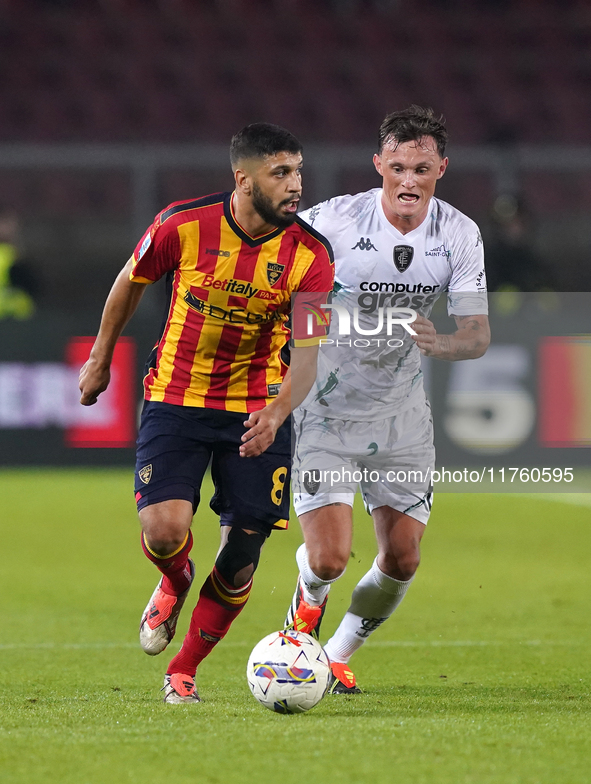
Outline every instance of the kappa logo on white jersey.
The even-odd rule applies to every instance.
[[[360,237],[357,243],[350,249],[355,249],[359,248],[361,250],[372,250],[377,251],[378,249],[373,244],[369,238]]]
[[[446,249],[444,244],[441,245],[429,251],[425,251],[425,256],[445,257],[449,257],[452,253]]]

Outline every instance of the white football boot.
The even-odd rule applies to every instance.
[[[165,649],[174,637],[179,615],[189,592],[194,577],[195,569],[193,561],[189,559],[186,566],[191,583],[187,589],[178,597],[164,593],[161,588],[162,578],[160,581],[150,599],[142,616],[139,633],[141,647],[149,655],[157,655]]]

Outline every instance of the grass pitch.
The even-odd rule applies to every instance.
[[[130,471],[1,471],[0,504],[2,627],[0,638],[0,780],[5,784],[143,784],[165,780],[177,784],[322,781],[327,784],[399,782],[427,784],[565,784],[589,782],[591,683],[588,654],[591,637],[589,614],[591,507],[580,499],[492,495],[439,495],[423,544],[423,561],[416,581],[394,618],[377,632],[351,662],[365,693],[357,697],[328,697],[307,715],[281,716],[264,710],[250,697],[244,673],[249,651],[260,638],[281,626],[297,574],[293,555],[301,539],[296,520],[288,533],[275,533],[264,550],[251,601],[224,641],[199,669],[198,686],[204,702],[196,706],[167,706],[160,702],[159,688],[171,652],[178,650],[177,640],[161,657],[148,658],[137,645],[138,620],[158,577],[141,553]],[[333,589],[322,631],[329,634],[346,608],[351,589],[375,556],[369,517],[357,511],[354,550],[347,573]],[[198,585],[211,567],[219,538],[215,519],[204,504],[194,523]],[[190,613],[188,604],[180,620],[178,639],[182,639]]]

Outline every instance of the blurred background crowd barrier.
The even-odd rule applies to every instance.
[[[491,290],[579,292],[591,290],[591,92],[591,3],[587,0],[229,0],[0,0],[0,370],[0,396],[10,374],[12,398],[29,383],[6,369],[6,363],[75,363],[72,338],[95,334],[108,287],[155,214],[169,203],[233,187],[227,149],[231,135],[248,122],[269,121],[286,126],[303,140],[305,152],[303,207],[337,194],[380,186],[371,161],[381,120],[389,112],[414,103],[431,106],[448,120],[450,166],[436,193],[480,223],[484,239]],[[156,286],[145,299],[130,331],[141,361],[157,336],[164,305],[162,292]],[[57,428],[53,443],[35,436],[38,461],[65,460],[63,432],[82,425],[75,414],[65,414],[42,432]],[[10,423],[0,421],[1,462],[32,460]],[[58,387],[68,375],[42,373]],[[106,449],[115,461],[130,451]],[[591,331],[583,322],[578,332]]]
[[[452,363],[423,359],[426,391],[433,408],[438,466],[455,467],[580,467],[588,465],[591,442],[591,338],[590,329],[591,295],[587,293],[525,292],[501,292],[490,295],[490,315],[493,341],[487,353],[478,360]],[[133,459],[133,448],[141,402],[144,361],[158,336],[159,324],[146,308],[131,323],[118,346],[113,365],[111,385],[95,407],[80,407],[77,386],[78,370],[88,356],[93,339],[84,332],[92,323],[92,317],[39,314],[24,322],[0,321],[0,444],[0,465],[88,465],[129,464]],[[446,315],[444,296],[437,303],[432,317],[440,333],[453,331],[455,322]],[[541,490],[557,490],[555,481],[551,486],[539,485]],[[496,491],[516,489],[496,485]],[[472,490],[486,489],[484,483]]]

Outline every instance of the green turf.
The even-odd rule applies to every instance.
[[[309,714],[283,717],[264,710],[250,697],[243,671],[253,643],[280,626],[297,576],[293,556],[300,537],[296,522],[288,533],[276,533],[265,549],[251,602],[226,639],[200,669],[198,684],[204,701],[198,706],[166,706],[160,702],[159,689],[169,654],[149,659],[137,646],[137,623],[157,577],[141,554],[129,471],[0,472],[0,515],[2,619],[0,641],[0,780],[5,784],[143,784],[147,782],[242,784],[276,782],[455,784],[564,784],[591,782],[590,768],[589,573],[591,542],[591,507],[553,497],[440,494],[425,538],[420,574],[394,619],[379,630],[352,661],[364,694],[358,697],[328,697]],[[346,574],[333,591],[323,628],[329,633],[347,606],[349,591],[375,555],[369,519],[359,511],[352,559]],[[215,554],[218,533],[212,513],[200,511],[194,528],[199,579],[205,577]],[[183,634],[189,616],[186,611],[178,630]]]

